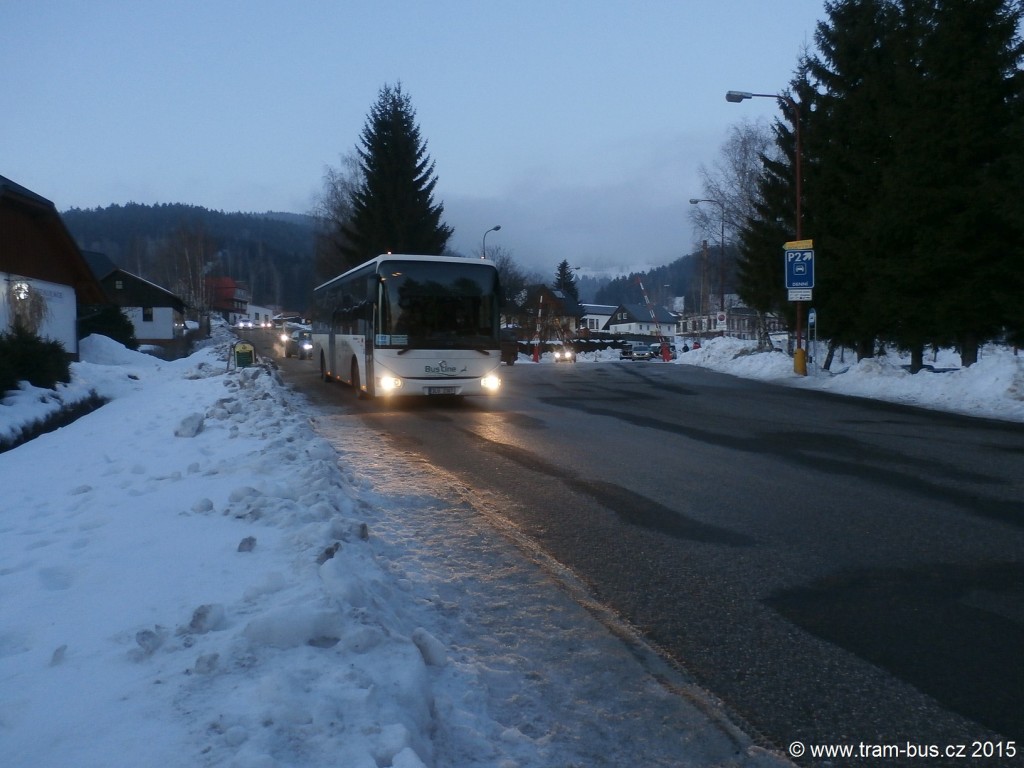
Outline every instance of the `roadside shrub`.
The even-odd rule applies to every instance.
[[[11,331],[0,333],[0,391],[5,392],[15,389],[20,381],[27,381],[34,386],[45,389],[54,389],[58,382],[70,383],[70,363],[62,344],[56,341],[45,340],[17,323]]]
[[[134,327],[130,319],[126,317],[119,307],[114,305],[108,305],[88,316],[79,319],[79,338],[84,338],[92,334],[96,334],[106,336],[132,350],[137,350],[139,345],[134,333]]]

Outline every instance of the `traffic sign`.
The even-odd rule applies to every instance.
[[[812,289],[814,285],[814,258],[813,241],[807,240],[786,242],[784,246],[785,270],[785,289],[792,291],[796,289]]]

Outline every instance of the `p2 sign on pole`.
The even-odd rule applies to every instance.
[[[788,292],[790,301],[812,301],[812,290],[814,286],[814,253],[812,240],[787,241],[784,245],[785,271],[785,286]]]

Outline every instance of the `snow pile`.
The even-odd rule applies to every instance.
[[[916,374],[909,374],[909,356],[892,351],[887,354],[858,361],[848,349],[843,359],[838,352],[829,372],[810,364],[807,377],[794,374],[792,358],[780,352],[757,352],[753,342],[727,338],[710,339],[702,348],[680,355],[679,363],[697,365],[748,378],[757,378],[791,386],[828,391],[838,394],[865,397],[959,413],[1024,422],[1024,355],[1015,354],[1013,348],[992,344],[983,347],[978,363],[962,368],[959,355],[948,349],[941,350],[926,359],[926,369]],[[823,343],[817,350],[824,359],[825,347]]]
[[[222,338],[184,360],[163,363],[97,338],[86,340],[71,389],[85,385],[112,399],[102,409],[0,456],[5,497],[0,512],[0,739],[5,766],[187,766],[404,768],[621,764],[766,767],[784,764],[738,733],[707,704],[696,705],[662,687],[629,649],[483,523],[470,504],[428,493],[412,468],[401,468],[394,457],[371,461],[380,441],[353,422],[334,431],[331,443],[315,430],[304,401],[283,387],[271,368],[227,369],[228,339]]]
[[[406,766],[432,765],[429,664],[444,664],[444,655],[426,631],[408,637],[387,605],[395,588],[371,550],[369,526],[355,514],[331,445],[317,435],[272,375],[258,367],[224,373],[223,352],[212,349],[174,365],[93,340],[77,373],[115,399],[100,411],[1,456],[5,484],[0,589],[5,610],[0,630],[0,735],[7,765],[215,764],[272,765],[274,753],[289,752],[289,764],[301,765]],[[118,375],[99,376],[103,365],[119,367]]]

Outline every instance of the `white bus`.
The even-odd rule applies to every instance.
[[[346,382],[362,398],[390,395],[477,395],[497,392],[501,382],[495,372],[500,363],[499,313],[500,291],[497,269],[492,261],[454,257],[388,254],[379,256],[314,288],[313,359],[319,361],[322,380]]]

